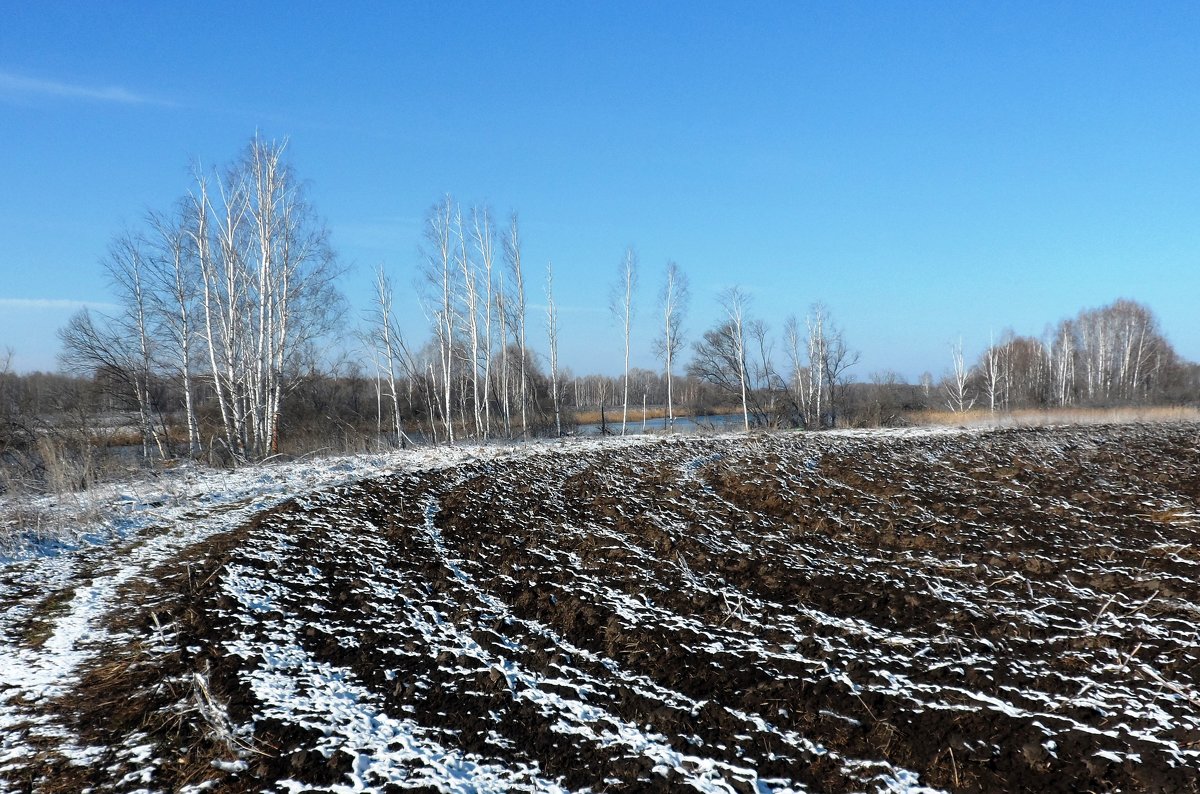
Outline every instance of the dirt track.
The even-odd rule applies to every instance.
[[[289,502],[168,562],[157,574],[159,586],[134,589],[112,628],[130,639],[123,652],[96,665],[80,689],[61,700],[85,745],[102,749],[86,767],[58,760],[51,747],[23,779],[30,788],[176,789],[208,780],[225,790],[354,785],[464,790],[730,790],[1197,791],[1200,768],[1200,427],[1128,426],[919,435],[798,435],[661,441],[583,453],[540,454],[363,482]]]

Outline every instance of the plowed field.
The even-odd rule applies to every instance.
[[[405,788],[453,791],[1200,791],[1200,428],[1180,424],[1020,430],[731,436],[554,446],[434,468],[407,470],[305,494],[159,555],[141,574],[115,586],[118,606],[102,616],[107,643],[70,684],[41,694],[0,690],[26,751],[0,756],[0,779],[20,790],[339,790]],[[8,637],[30,656],[40,637],[31,617]],[[45,603],[46,622],[66,618]]]

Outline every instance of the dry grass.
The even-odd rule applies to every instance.
[[[61,494],[53,505],[28,494],[0,496],[0,557],[31,547],[76,542],[81,528],[94,527],[107,513],[104,502],[92,498],[88,492]]]
[[[642,408],[631,405],[628,412],[627,423],[641,422],[644,418],[648,420],[665,418],[667,414],[666,406],[650,406],[643,412]],[[599,424],[601,420],[601,412],[597,410],[578,410],[573,413],[576,424]],[[723,415],[739,413],[741,409],[736,407],[722,406],[716,406],[705,411],[703,415]],[[606,407],[604,413],[606,421],[621,423],[621,405],[610,407]],[[695,415],[693,411],[676,407],[675,412],[676,417],[690,417]]]
[[[971,427],[1029,427],[1058,425],[1140,423],[1200,422],[1200,408],[1176,406],[1146,406],[1144,407],[1093,408],[1024,409],[1015,411],[992,413],[985,409],[975,409],[966,412],[936,411],[910,413],[906,418],[915,425],[941,425]]]

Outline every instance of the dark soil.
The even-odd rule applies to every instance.
[[[93,670],[67,703],[85,745],[119,747],[137,732],[154,748],[150,762],[115,753],[84,769],[54,761],[29,773],[35,789],[174,790],[209,779],[221,791],[259,791],[290,780],[302,788],[361,782],[371,787],[504,788],[491,769],[515,770],[512,787],[608,790],[907,790],[921,785],[956,791],[1200,791],[1200,427],[1165,425],[1016,430],[913,436],[790,435],[669,441],[519,457],[368,481],[288,503],[164,566],[155,591],[134,592],[116,628],[146,640]],[[289,646],[300,650],[309,668],[351,683],[382,726],[408,726],[391,744],[369,745],[330,708],[290,709],[263,688],[261,676]],[[411,739],[482,768],[475,783],[438,776],[440,767],[395,749]],[[306,698],[328,682],[296,678]],[[244,766],[224,772],[212,762],[241,758]],[[166,630],[166,650],[149,641]]]

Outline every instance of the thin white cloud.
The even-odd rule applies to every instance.
[[[0,97],[46,97],[126,104],[142,104],[169,105],[169,103],[140,94],[120,86],[108,86],[96,87],[28,77],[7,72],[0,72]]]
[[[118,308],[115,304],[105,302],[64,299],[16,298],[0,298],[0,308],[7,309],[48,310],[70,310],[84,308],[104,309],[108,310]]]

